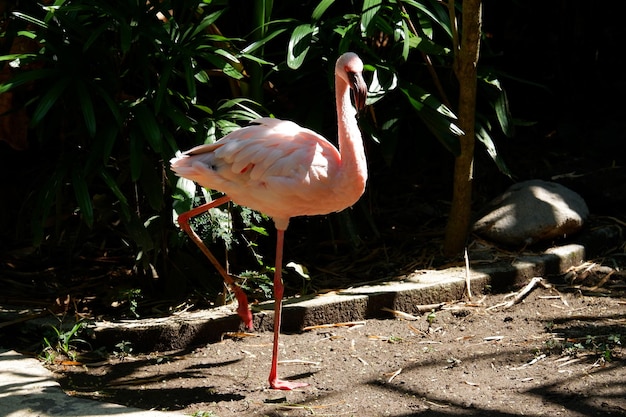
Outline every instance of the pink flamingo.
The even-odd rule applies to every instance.
[[[366,186],[367,172],[364,148],[357,122],[357,111],[364,107],[368,89],[362,76],[363,63],[355,53],[344,53],[335,63],[335,80],[339,150],[317,133],[291,122],[268,118],[257,119],[252,125],[236,130],[212,144],[198,146],[171,160],[172,169],[177,175],[194,181],[204,187],[221,191],[224,196],[180,215],[177,221],[214,265],[234,292],[238,302],[238,313],[248,328],[252,329],[252,317],[245,294],[214,257],[189,225],[190,218],[230,200],[264,213],[273,219],[277,232],[274,284],[274,330],[273,351],[269,382],[271,388],[289,390],[309,384],[282,380],[277,378],[278,347],[283,293],[282,264],[284,233],[291,217],[326,214],[343,210],[358,201]],[[349,98],[351,88],[354,96],[354,106]]]

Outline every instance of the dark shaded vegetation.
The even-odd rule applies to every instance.
[[[172,9],[176,21],[182,29],[198,27],[210,13],[223,11],[209,32],[200,32],[186,43],[170,43],[172,35],[147,7],[136,12],[112,7],[102,13],[115,19],[96,37],[101,21],[86,13],[90,26],[68,26],[76,40],[73,59],[58,69],[60,77],[35,79],[40,99],[63,79],[74,86],[45,112],[30,89],[15,95],[15,101],[27,109],[31,128],[26,131],[28,149],[15,150],[0,142],[0,173],[4,179],[0,221],[1,274],[10,288],[0,302],[14,304],[29,298],[42,307],[57,303],[59,311],[92,311],[128,317],[163,314],[185,302],[201,307],[220,302],[221,283],[201,254],[186,242],[172,222],[172,207],[177,203],[183,208],[199,202],[201,194],[176,192],[176,182],[166,163],[175,151],[217,137],[260,113],[297,121],[334,139],[335,121],[328,63],[344,48],[354,48],[383,75],[397,74],[409,92],[415,85],[438,96],[418,46],[403,60],[402,44],[389,35],[380,21],[363,36],[356,30],[344,38],[330,28],[347,27],[348,15],[361,13],[361,4],[343,3],[332,4],[323,16],[297,71],[289,69],[286,51],[295,28],[309,21],[318,2],[276,2],[270,18],[284,23],[268,25],[266,35],[276,32],[275,37],[241,57],[242,68],[225,59],[215,61],[215,51],[237,54],[264,36],[256,31],[258,14],[250,13],[247,1],[234,1],[226,7],[217,1],[200,16],[191,8]],[[590,174],[623,164],[623,122],[617,109],[625,86],[617,64],[624,29],[619,20],[621,4],[609,10],[588,2],[503,2],[485,1],[480,71],[497,77],[506,93],[516,129],[509,139],[493,119],[490,131],[500,157],[507,165],[515,181],[573,172]],[[371,174],[367,195],[350,211],[322,218],[294,219],[290,228],[285,259],[309,267],[313,281],[289,271],[285,278],[291,293],[384,278],[412,269],[437,266],[447,261],[438,254],[450,199],[454,140],[438,137],[401,92],[381,89],[382,97],[362,120]],[[265,275],[273,257],[272,223],[234,209],[230,212],[235,225],[221,234],[235,237],[227,253],[234,272],[243,275],[253,298],[267,297]],[[589,182],[562,180],[585,196],[593,212],[620,216],[618,187],[608,172]],[[476,209],[511,183],[483,148],[476,151],[474,204]],[[447,92],[454,89],[444,27],[434,27],[433,65]],[[201,44],[210,46],[201,71],[196,71],[188,51]],[[479,109],[482,115],[493,115],[494,91],[484,84]],[[7,34],[33,27],[18,19],[7,19]],[[62,48],[66,39],[49,28],[48,47]],[[94,70],[99,90],[92,90],[85,74]],[[206,236],[210,241],[214,219],[206,218]],[[226,253],[222,239],[213,246],[218,256]],[[2,43],[2,54],[10,54],[10,35]],[[32,4],[30,12],[42,19],[47,14]],[[398,19],[393,10],[383,9],[381,16]],[[54,67],[54,52],[50,51],[44,64]],[[162,76],[169,63],[173,68],[167,83]],[[611,195],[601,192],[607,182],[614,186]],[[416,22],[425,15],[409,9]],[[243,97],[258,101],[261,105],[236,100]],[[159,7],[167,15],[168,1]],[[111,158],[102,158],[107,148]]]

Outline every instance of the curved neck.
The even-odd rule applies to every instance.
[[[341,174],[342,180],[350,181],[352,186],[355,190],[360,188],[362,194],[367,178],[367,169],[364,148],[361,135],[356,118],[357,112],[351,101],[349,85],[339,76],[335,74],[335,88],[337,113],[339,149],[341,156]]]

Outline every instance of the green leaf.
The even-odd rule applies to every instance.
[[[367,36],[370,25],[376,16],[382,5],[382,0],[364,0],[362,9],[361,22],[361,31],[364,36]]]
[[[101,86],[95,84],[89,87],[94,89],[96,93],[95,95],[104,101],[109,109],[117,125],[120,126],[122,125],[122,117],[120,113],[120,105],[111,97],[110,92],[104,90]]]
[[[166,116],[172,121],[174,125],[180,128],[185,131],[194,131],[194,124],[190,117],[175,106],[165,106],[162,113]]]
[[[428,107],[425,107],[417,114],[431,132],[447,150],[457,157],[461,152],[459,137],[465,133],[462,130],[452,122],[438,113]]]
[[[402,28],[401,32],[402,38],[402,57],[405,62],[406,60],[407,62],[410,49],[410,40],[412,37],[412,35],[405,21],[403,19],[402,24]]]
[[[196,72],[194,76],[195,80],[202,84],[208,84],[210,81],[210,79],[206,71],[202,70]]]
[[[194,199],[197,186],[194,181],[181,177],[179,177],[176,183],[176,189],[177,193],[183,196],[191,201]]]
[[[119,187],[119,186],[113,177],[109,174],[107,170],[103,168],[100,172],[100,175],[109,188],[118,199],[120,203],[120,207],[123,217],[122,215],[123,220],[128,221],[130,218],[130,211],[127,199]]]
[[[288,46],[287,64],[290,69],[298,69],[304,61],[307,53],[310,48],[313,35],[317,32],[318,28],[309,24],[302,24],[295,28],[289,41]]]
[[[249,99],[243,98],[237,98],[235,99],[227,100],[218,107],[217,111],[224,114],[220,115],[222,119],[228,117],[235,120],[251,121],[265,116],[252,108],[253,107],[261,107],[259,104]]]
[[[452,119],[457,119],[456,114],[434,96],[414,83],[406,83],[406,85],[401,88],[401,91],[409,98],[411,103],[416,110],[421,110],[421,106],[425,105],[445,116]]]
[[[72,80],[69,78],[63,78],[54,83],[50,89],[46,93],[43,97],[41,97],[37,106],[33,113],[31,120],[32,125],[35,126],[41,122],[52,107],[62,96]]]
[[[505,91],[501,90],[496,99],[494,106],[499,123],[502,130],[504,134],[508,137],[513,137],[513,126],[511,122],[511,116],[509,108],[507,96]]]
[[[123,54],[127,54],[129,52],[131,44],[131,26],[124,24],[119,24],[120,36],[120,47]]]
[[[56,13],[61,7],[65,2],[65,0],[55,0],[53,4],[47,6],[41,7],[48,12],[45,18],[45,22],[48,23],[54,18]]]
[[[151,208],[156,211],[160,211],[164,203],[163,194],[163,185],[160,177],[157,173],[157,168],[160,168],[160,164],[155,167],[154,162],[146,155],[142,155],[142,174],[139,180],[143,193],[146,197]]]
[[[35,244],[38,245],[42,243],[44,235],[44,224],[48,221],[49,214],[61,192],[61,188],[66,182],[66,177],[69,164],[59,161],[57,168],[51,174],[43,187],[39,191],[37,201],[34,210],[35,212],[32,218],[32,226]]]
[[[312,13],[311,18],[313,22],[316,22],[321,19],[322,16],[327,9],[333,4],[335,0],[322,0],[315,8]]]
[[[35,57],[38,55],[34,54],[6,54],[8,55],[4,55],[0,56],[0,62],[5,61],[13,61],[17,59],[29,58],[30,57]]]
[[[224,49],[215,49],[213,52],[214,54],[219,55],[223,57],[230,63],[239,63],[239,61],[237,57],[230,52]]]
[[[486,147],[487,152],[501,172],[510,177],[512,177],[512,174],[509,169],[505,162],[501,157],[497,151],[495,144],[488,131],[482,123],[478,122],[476,123],[475,132],[476,138]]]
[[[173,219],[177,219],[177,216],[190,210],[193,208],[196,189],[196,184],[192,181],[181,177],[177,180],[175,189],[172,196],[173,200],[172,206],[173,210]]]
[[[160,80],[158,84],[157,92],[154,104],[154,108],[157,113],[161,110],[161,107],[166,95],[169,90],[168,86],[171,75],[173,70],[174,64],[174,59],[168,59],[167,63],[163,68],[161,74]]]
[[[87,130],[90,137],[94,137],[96,133],[96,119],[93,105],[92,101],[92,97],[89,93],[88,90],[83,82],[79,80],[76,82],[75,89],[79,101],[81,105],[81,109]]]
[[[268,61],[262,58],[257,57],[251,54],[240,54],[240,58],[244,58],[250,61],[255,62],[262,65],[275,65],[270,61]]]
[[[31,23],[45,29],[48,25],[43,21],[27,14],[20,12],[16,11],[11,13],[13,14],[13,15],[29,23]]]
[[[183,36],[183,40],[188,40],[195,37],[202,32],[209,26],[215,22],[219,17],[227,9],[223,9],[212,13],[208,15],[195,27],[191,27],[187,30]]]
[[[148,108],[145,104],[141,103],[134,106],[134,111],[136,123],[139,125],[140,130],[143,134],[145,138],[155,152],[159,153],[161,150],[161,132],[153,113]]]
[[[143,221],[138,217],[136,213],[131,212],[129,217],[124,219],[124,223],[128,232],[132,239],[138,246],[141,250],[141,254],[149,251],[154,248],[154,242],[149,234]]]
[[[407,98],[412,107],[416,110],[418,115],[428,128],[446,148],[455,155],[460,155],[460,144],[457,136],[463,135],[463,131],[451,120],[456,120],[456,115],[432,95],[416,85],[408,82],[408,85],[400,87],[400,90]]]
[[[224,74],[234,79],[239,80],[243,79],[244,77],[245,76],[229,63],[227,63],[223,68],[223,70]]]
[[[98,129],[92,143],[88,150],[88,155],[84,163],[84,172],[90,177],[94,172],[98,172],[103,164],[109,162],[110,153],[112,149],[111,145],[109,143],[111,138],[114,141],[118,131],[115,125],[108,123],[110,124],[105,124],[103,128]]]
[[[23,36],[29,39],[33,40],[37,38],[37,33],[25,30],[23,30],[17,32],[18,36]]]
[[[187,85],[187,89],[190,97],[193,99],[197,97],[196,84],[195,85],[194,70],[192,64],[191,59],[187,59],[182,62],[185,76],[185,80]]]
[[[4,93],[27,83],[47,78],[51,78],[51,79],[59,74],[57,70],[53,69],[42,69],[40,70],[33,70],[21,73],[14,75],[6,82],[0,84],[0,93]]]
[[[259,226],[254,225],[250,225],[247,229],[248,229],[264,236],[269,236],[269,234],[266,228]]]
[[[130,163],[131,179],[134,183],[139,179],[141,175],[142,165],[143,141],[138,140],[136,136],[135,132],[130,132]]]
[[[397,88],[398,84],[398,76],[392,69],[379,67],[373,73],[372,80],[368,88],[367,104],[370,105],[375,103],[391,91]]]
[[[342,31],[337,28],[333,29],[337,33],[341,33],[341,40],[339,44],[338,50],[343,52],[349,50],[351,44],[355,38],[358,39],[360,38],[360,31],[355,36],[354,32],[358,31],[359,22],[354,20],[350,25],[346,26]]]
[[[105,129],[101,129],[98,132],[98,138],[102,143],[101,159],[103,164],[107,163],[111,155],[114,146],[118,136],[119,130],[114,125],[110,125]]]
[[[72,183],[78,205],[85,223],[90,227],[93,225],[93,219],[94,221],[92,200],[89,192],[87,183],[85,180],[84,175],[81,169],[77,167],[75,167],[72,172]]]
[[[286,27],[284,28],[280,28],[273,30],[267,34],[264,38],[258,40],[250,44],[241,51],[242,55],[250,54],[266,45],[269,41],[289,30]],[[271,22],[272,23],[288,23],[293,21],[293,19],[288,19],[284,20]],[[246,58],[252,59],[251,54]],[[262,58],[254,57],[257,59],[261,59]]]
[[[411,36],[408,41],[411,49],[416,49],[430,55],[445,56],[450,54],[451,50],[441,45],[437,44],[431,40],[425,37]]]
[[[92,31],[91,32],[88,38],[83,45],[82,50],[84,52],[86,52],[97,39],[106,31],[110,28],[110,24],[108,22],[101,25],[96,29]]]
[[[165,142],[168,146],[168,150],[162,150],[161,153],[163,159],[166,160],[170,158],[172,153],[179,149],[175,139],[172,134],[171,130],[163,130],[163,137]],[[195,134],[195,129],[191,129],[190,132]]]
[[[409,103],[415,110],[419,112],[420,111],[425,107],[423,103],[413,94],[406,88],[400,88],[400,91],[402,91],[409,101]]]
[[[448,17],[447,7],[439,5],[435,8],[435,12],[432,11],[427,7],[422,2],[413,0],[402,0],[402,3],[418,9],[421,15],[425,16],[428,20],[428,21],[436,23],[439,27],[445,31],[449,38],[452,38],[452,34],[450,26],[449,15]]]
[[[194,104],[193,107],[206,113],[209,115],[213,115],[213,110],[209,107],[205,105],[198,104]]]
[[[300,264],[298,264],[294,262],[289,262],[286,266],[286,267],[294,269],[296,273],[298,273],[301,277],[306,279],[310,279],[310,275],[308,273],[308,269],[304,266]]]

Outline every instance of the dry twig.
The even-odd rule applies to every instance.
[[[327,324],[308,326],[303,328],[302,330],[305,331],[320,329],[339,327],[345,327],[362,326],[366,324],[366,321],[354,321],[352,322],[344,322]]]
[[[531,291],[539,285],[543,286],[545,288],[550,288],[552,287],[544,283],[543,278],[539,277],[534,277],[524,288],[517,293],[511,294],[506,297],[513,296],[513,297],[510,301],[501,303],[490,307],[485,310],[489,310],[501,307],[509,308],[516,304],[520,303]]]
[[[224,340],[226,338],[230,338],[234,339],[239,340],[243,339],[247,337],[259,337],[259,335],[254,333],[244,332],[226,332],[222,334],[222,338],[220,339]]]
[[[394,310],[386,307],[382,307],[381,310],[384,311],[392,313],[395,317],[399,318],[404,320],[415,321],[419,319],[419,317],[397,310]]]
[[[430,312],[434,310],[440,310],[444,308],[447,304],[448,303],[443,302],[439,303],[422,305],[418,305],[414,307],[420,312]]]
[[[545,359],[547,356],[546,354],[542,354],[534,358],[530,361],[518,367],[510,368],[512,370],[517,370],[522,369],[526,367],[531,366],[535,364],[541,360]]]
[[[402,371],[404,369],[400,368],[398,370],[392,373],[387,382],[389,383],[393,381],[393,379],[399,375]]]
[[[469,302],[470,301],[472,301],[471,283],[470,276],[470,266],[468,253],[467,248],[466,246],[464,251],[465,269],[465,274],[466,290]]]

